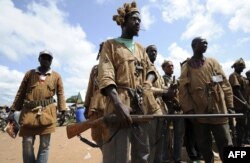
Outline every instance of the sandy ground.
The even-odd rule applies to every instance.
[[[57,127],[56,132],[52,134],[51,140],[51,144],[50,149],[49,158],[48,162],[51,163],[67,163],[100,163],[102,162],[102,158],[101,153],[99,149],[90,147],[79,140],[79,138],[75,137],[71,139],[68,139],[66,135],[66,130],[65,126],[63,127]],[[22,138],[20,137],[15,138],[17,139],[13,139],[6,133],[4,133],[0,131],[0,163],[22,163]],[[39,137],[36,138],[35,147],[35,151],[37,152],[39,144]],[[90,139],[90,130],[81,135]]]
[[[57,163],[55,162],[62,163],[102,163],[102,158],[101,152],[98,148],[93,148],[80,141],[79,138],[75,137],[69,140],[66,135],[66,130],[65,126],[61,127],[57,127],[56,132],[52,134],[51,141],[50,151],[49,156],[49,163]],[[22,145],[22,141],[21,137],[17,137],[16,139],[12,139],[8,134],[0,131],[0,163],[22,163],[22,151],[21,147]],[[91,140],[90,135],[90,130],[88,130],[81,135]],[[184,161],[188,161],[185,148],[183,146],[183,157],[182,155]],[[39,143],[39,137],[37,137],[35,144],[35,152],[37,152]],[[217,159],[216,163],[220,163],[221,161]],[[204,163],[204,161],[201,162]]]

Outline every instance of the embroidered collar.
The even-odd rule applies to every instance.
[[[193,68],[199,68],[203,66],[205,62],[206,58],[204,57],[200,59],[199,59],[192,57],[188,62],[189,66]]]
[[[131,39],[127,39],[119,37],[115,39],[116,41],[125,45],[125,47],[127,47],[133,54],[135,51],[135,44],[133,40]]]

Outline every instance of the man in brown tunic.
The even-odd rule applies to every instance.
[[[247,79],[246,84],[247,88],[246,95],[247,98],[246,99],[249,105],[250,101],[250,70],[249,70],[245,73],[246,77],[246,81]]]
[[[56,113],[56,106],[53,97],[56,93],[57,97],[57,108],[61,111],[63,116],[66,108],[65,104],[63,84],[61,77],[58,73],[54,71],[50,68],[52,61],[53,57],[51,52],[47,51],[42,51],[39,55],[38,61],[40,62],[40,66],[27,72],[24,77],[22,81],[12,106],[11,108],[12,112],[11,115],[16,110],[21,112],[19,120],[20,126],[20,131],[19,136],[23,137],[22,145],[23,149],[23,163],[32,163],[36,162],[42,163],[46,163],[48,159],[49,148],[50,142],[51,133],[55,131],[57,114]],[[33,147],[36,135],[40,135],[40,143],[37,158],[35,158],[34,147]]]
[[[192,42],[193,56],[182,64],[181,71],[179,91],[179,96],[181,108],[182,108],[184,113],[199,114],[210,114],[215,113],[225,114],[234,107],[233,102],[233,96],[232,89],[219,63],[215,59],[206,57],[202,54],[206,52],[207,46],[207,40],[200,37],[195,37]],[[229,131],[228,118],[200,118],[195,120],[194,127],[197,140],[198,148],[202,154],[206,163],[214,162],[214,156],[212,150],[212,133],[219,151],[220,157],[223,161],[223,148],[232,145],[232,140]]]
[[[246,77],[246,86],[247,84],[246,97],[247,103],[250,104],[250,70],[249,70],[245,73]],[[250,139],[250,115],[248,115],[247,124],[248,122],[248,139]],[[247,113],[250,114],[250,112]]]
[[[103,145],[103,163],[129,163],[129,151],[131,151],[131,163],[147,163],[149,152],[147,130],[147,123],[140,124],[133,123],[130,114],[143,114],[144,110],[142,106],[142,86],[147,87],[151,87],[153,82],[156,78],[155,72],[152,70],[153,65],[149,60],[145,50],[141,45],[133,41],[133,37],[138,35],[140,28],[140,21],[141,23],[140,15],[135,2],[123,4],[125,5],[118,9],[118,15],[113,16],[113,19],[117,24],[121,26],[122,32],[121,37],[105,41],[100,56],[100,61],[98,67],[98,73],[99,89],[103,95],[107,96],[104,114],[115,113],[118,118],[117,122],[108,126],[112,137],[111,141]]]
[[[103,96],[100,92],[98,84],[99,83],[97,78],[98,74],[98,65],[94,65],[92,69],[90,74],[89,81],[85,97],[84,105],[86,109],[84,114],[87,119],[94,120],[103,116],[104,115],[105,103],[105,96]],[[96,126],[91,128],[91,135],[93,140],[101,147],[104,142],[103,139],[103,130],[105,129],[104,126],[100,125],[101,126]],[[97,58],[98,61],[99,57],[102,48],[103,42],[100,45],[99,52]]]
[[[148,131],[149,137],[150,153],[148,162],[151,163],[161,162],[162,158],[161,159],[162,147],[162,143],[163,139],[162,134],[163,120],[161,119],[154,119],[149,122]],[[147,114],[156,115],[168,114],[167,113],[167,108],[162,98],[162,94],[156,91],[154,94],[154,97],[143,101],[145,102],[143,103],[151,103],[147,105]],[[164,81],[162,77],[157,70],[155,66],[154,65],[154,69],[155,71],[157,76],[157,80],[152,84],[153,88],[151,89],[158,89],[164,90],[168,89],[165,86]],[[154,63],[156,59],[157,55],[157,47],[154,45],[149,45],[146,49],[146,51],[148,55],[151,62]]]
[[[247,81],[241,74],[245,68],[246,67],[245,64],[244,60],[241,58],[240,57],[232,66],[233,69],[234,67],[234,71],[229,77],[229,81],[232,87],[234,95],[235,96],[234,101],[235,111],[238,113],[248,114],[250,107],[249,103],[247,100]],[[248,136],[248,125],[247,120],[248,122],[248,116],[245,116],[245,118],[236,118],[236,142],[237,146],[243,146],[243,144],[247,144],[250,143]]]
[[[104,113],[105,103],[105,96],[104,96],[100,93],[97,80],[98,70],[98,65],[94,65],[92,69],[90,74],[89,81],[86,94],[85,97],[84,105],[86,109],[84,114],[87,119],[93,120],[103,117]],[[96,126],[91,128],[91,136],[94,141],[101,147],[101,146],[103,143],[103,127],[101,124],[100,126]]]

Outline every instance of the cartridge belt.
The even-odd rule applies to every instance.
[[[39,106],[43,107],[47,107],[46,106],[51,104],[54,103],[54,99],[53,97],[49,97],[51,98],[41,100],[37,100],[31,101],[25,100],[24,105],[24,107],[31,108],[35,108]]]

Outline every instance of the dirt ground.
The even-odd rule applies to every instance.
[[[61,127],[57,127],[56,132],[52,134],[51,141],[49,157],[48,163],[57,163],[55,162],[61,163],[100,163],[102,162],[102,158],[101,153],[99,149],[90,147],[84,143],[83,143],[78,139],[80,138],[75,137],[71,139],[68,139],[66,135],[66,130],[65,126]],[[0,131],[0,163],[22,163],[22,138],[20,137],[15,138],[17,139],[12,139],[8,134]],[[35,152],[37,152],[39,144],[39,137],[36,138],[35,147]],[[90,139],[90,129],[83,134],[81,135]]]
[[[66,130],[65,126],[61,127],[57,127],[56,132],[52,134],[51,141],[50,151],[49,156],[49,163],[57,163],[55,162],[62,163],[102,163],[102,158],[101,152],[98,148],[93,148],[81,142],[79,138],[75,137],[69,140],[66,135]],[[16,139],[12,139],[8,134],[0,131],[0,163],[22,163],[22,151],[21,147],[22,145],[22,141],[21,137],[17,137]],[[90,130],[88,130],[81,135],[90,140]],[[183,161],[188,161],[185,148],[183,148]],[[37,137],[35,144],[35,152],[37,152],[39,143],[39,137]],[[217,159],[216,163],[220,163],[221,161]],[[204,161],[201,162],[204,163]]]

